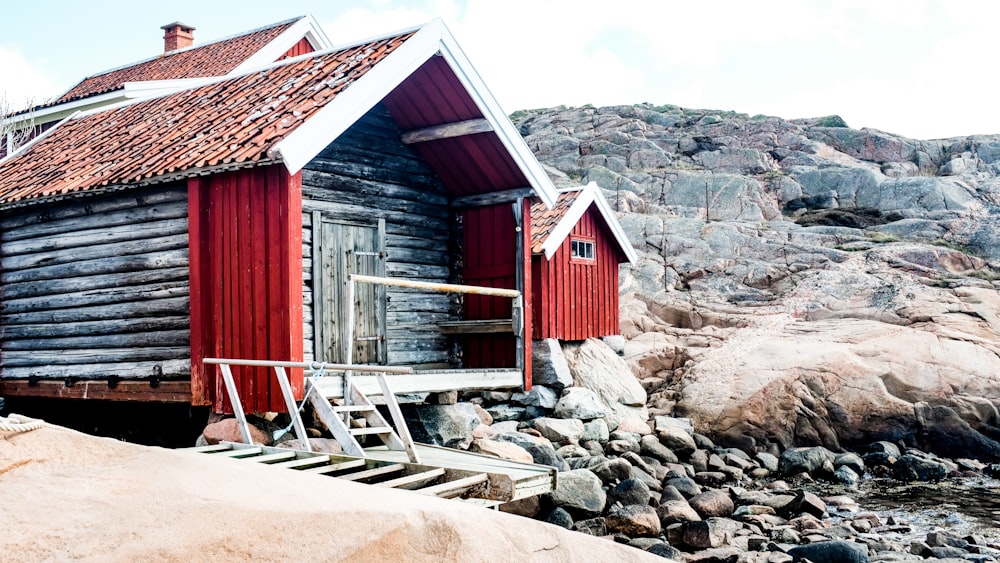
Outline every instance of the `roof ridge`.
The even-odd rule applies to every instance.
[[[306,15],[302,15],[286,20],[262,26],[220,38],[207,42],[163,53],[128,63],[90,75],[84,77],[66,91],[69,92],[79,84],[87,80],[98,77],[145,63],[206,47],[269,29],[296,22],[307,17]],[[60,98],[65,94],[63,93]]]

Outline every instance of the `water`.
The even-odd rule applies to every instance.
[[[894,532],[886,535],[895,535],[897,540],[906,542],[925,539],[928,531],[945,530],[963,537],[974,534],[983,537],[989,543],[995,545],[1000,544],[1000,480],[981,477],[950,480],[934,483],[903,484],[893,481],[878,479],[866,480],[854,497],[862,510],[878,513],[884,525],[890,516],[897,523],[911,527],[909,532]]]

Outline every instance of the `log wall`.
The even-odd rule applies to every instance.
[[[93,196],[5,212],[0,219],[0,378],[105,378],[109,377],[183,379],[190,375],[189,286],[187,196],[185,185],[174,185]]]
[[[375,224],[380,217],[386,221],[387,275],[432,282],[457,283],[456,266],[456,229],[445,188],[426,162],[400,140],[401,131],[383,107],[378,105],[305,167],[302,173],[303,209],[303,286],[305,354],[308,359],[312,350],[312,211],[321,211],[325,219],[365,225]],[[389,365],[413,365],[419,367],[454,367],[456,359],[449,339],[442,335],[435,322],[460,319],[460,304],[457,296],[440,293],[430,293],[390,287],[387,291],[387,356]]]

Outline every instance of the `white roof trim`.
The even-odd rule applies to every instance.
[[[332,44],[320,26],[310,14],[301,18],[270,42],[248,58],[228,74],[238,74],[246,70],[267,66],[273,63],[303,38],[307,39],[316,51],[325,51],[331,48]]]
[[[555,204],[558,193],[553,183],[521,136],[488,88],[453,36],[441,20],[435,20],[441,27],[442,54],[486,118],[494,125],[495,133],[508,151],[520,170],[526,177],[540,199],[550,208]]]
[[[0,165],[26,151],[30,147],[48,136],[54,131],[59,128],[62,124],[75,118],[80,112],[78,111],[60,121],[48,129],[44,131],[16,149],[0,160]]]
[[[574,203],[545,240],[542,246],[546,259],[551,259],[554,254],[560,247],[592,203],[596,205],[612,234],[625,255],[629,263],[633,265],[637,262],[637,255],[610,206],[595,182],[591,182],[585,186],[562,190],[560,192],[581,191]]]
[[[338,137],[431,57],[439,53],[443,56],[486,118],[493,126],[496,134],[541,200],[550,208],[554,205],[558,192],[525,142],[498,104],[440,19],[435,19],[422,27],[402,45],[337,96],[314,116],[269,150],[268,156],[284,161],[290,173],[295,174],[330,143]]]
[[[297,173],[330,143],[337,138],[394,89],[403,80],[419,68],[428,58],[436,53],[439,45],[439,34],[433,22],[424,27],[337,96],[308,120],[268,150],[268,156],[273,159],[281,159],[291,174]]]
[[[60,115],[71,114],[77,110],[86,109],[92,106],[118,101],[124,98],[124,93],[120,90],[115,90],[107,93],[48,107],[26,111],[9,117],[0,121],[3,125],[20,123],[27,121],[34,121],[36,125],[46,123],[60,119]],[[53,119],[44,119],[48,117]]]

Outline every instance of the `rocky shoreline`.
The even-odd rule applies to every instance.
[[[646,393],[656,382],[638,381],[612,347],[594,339],[578,345],[542,344],[550,353],[537,355],[534,386],[529,392],[444,393],[427,397],[429,403],[405,408],[414,439],[502,458],[548,465],[559,469],[557,489],[551,493],[503,505],[502,510],[631,546],[670,559],[689,562],[880,561],[1000,561],[1000,536],[960,535],[936,528],[915,539],[910,523],[861,509],[856,499],[862,480],[879,478],[898,483],[937,481],[987,475],[1000,478],[1000,464],[991,465],[968,459],[948,459],[883,440],[854,451],[835,452],[821,446],[789,448],[779,452],[751,451],[717,445],[710,437],[697,431],[690,419],[668,416],[652,405],[663,393]],[[323,437],[322,423],[311,420],[314,448],[336,451],[338,445]],[[203,438],[211,444],[226,421],[208,427]]]

